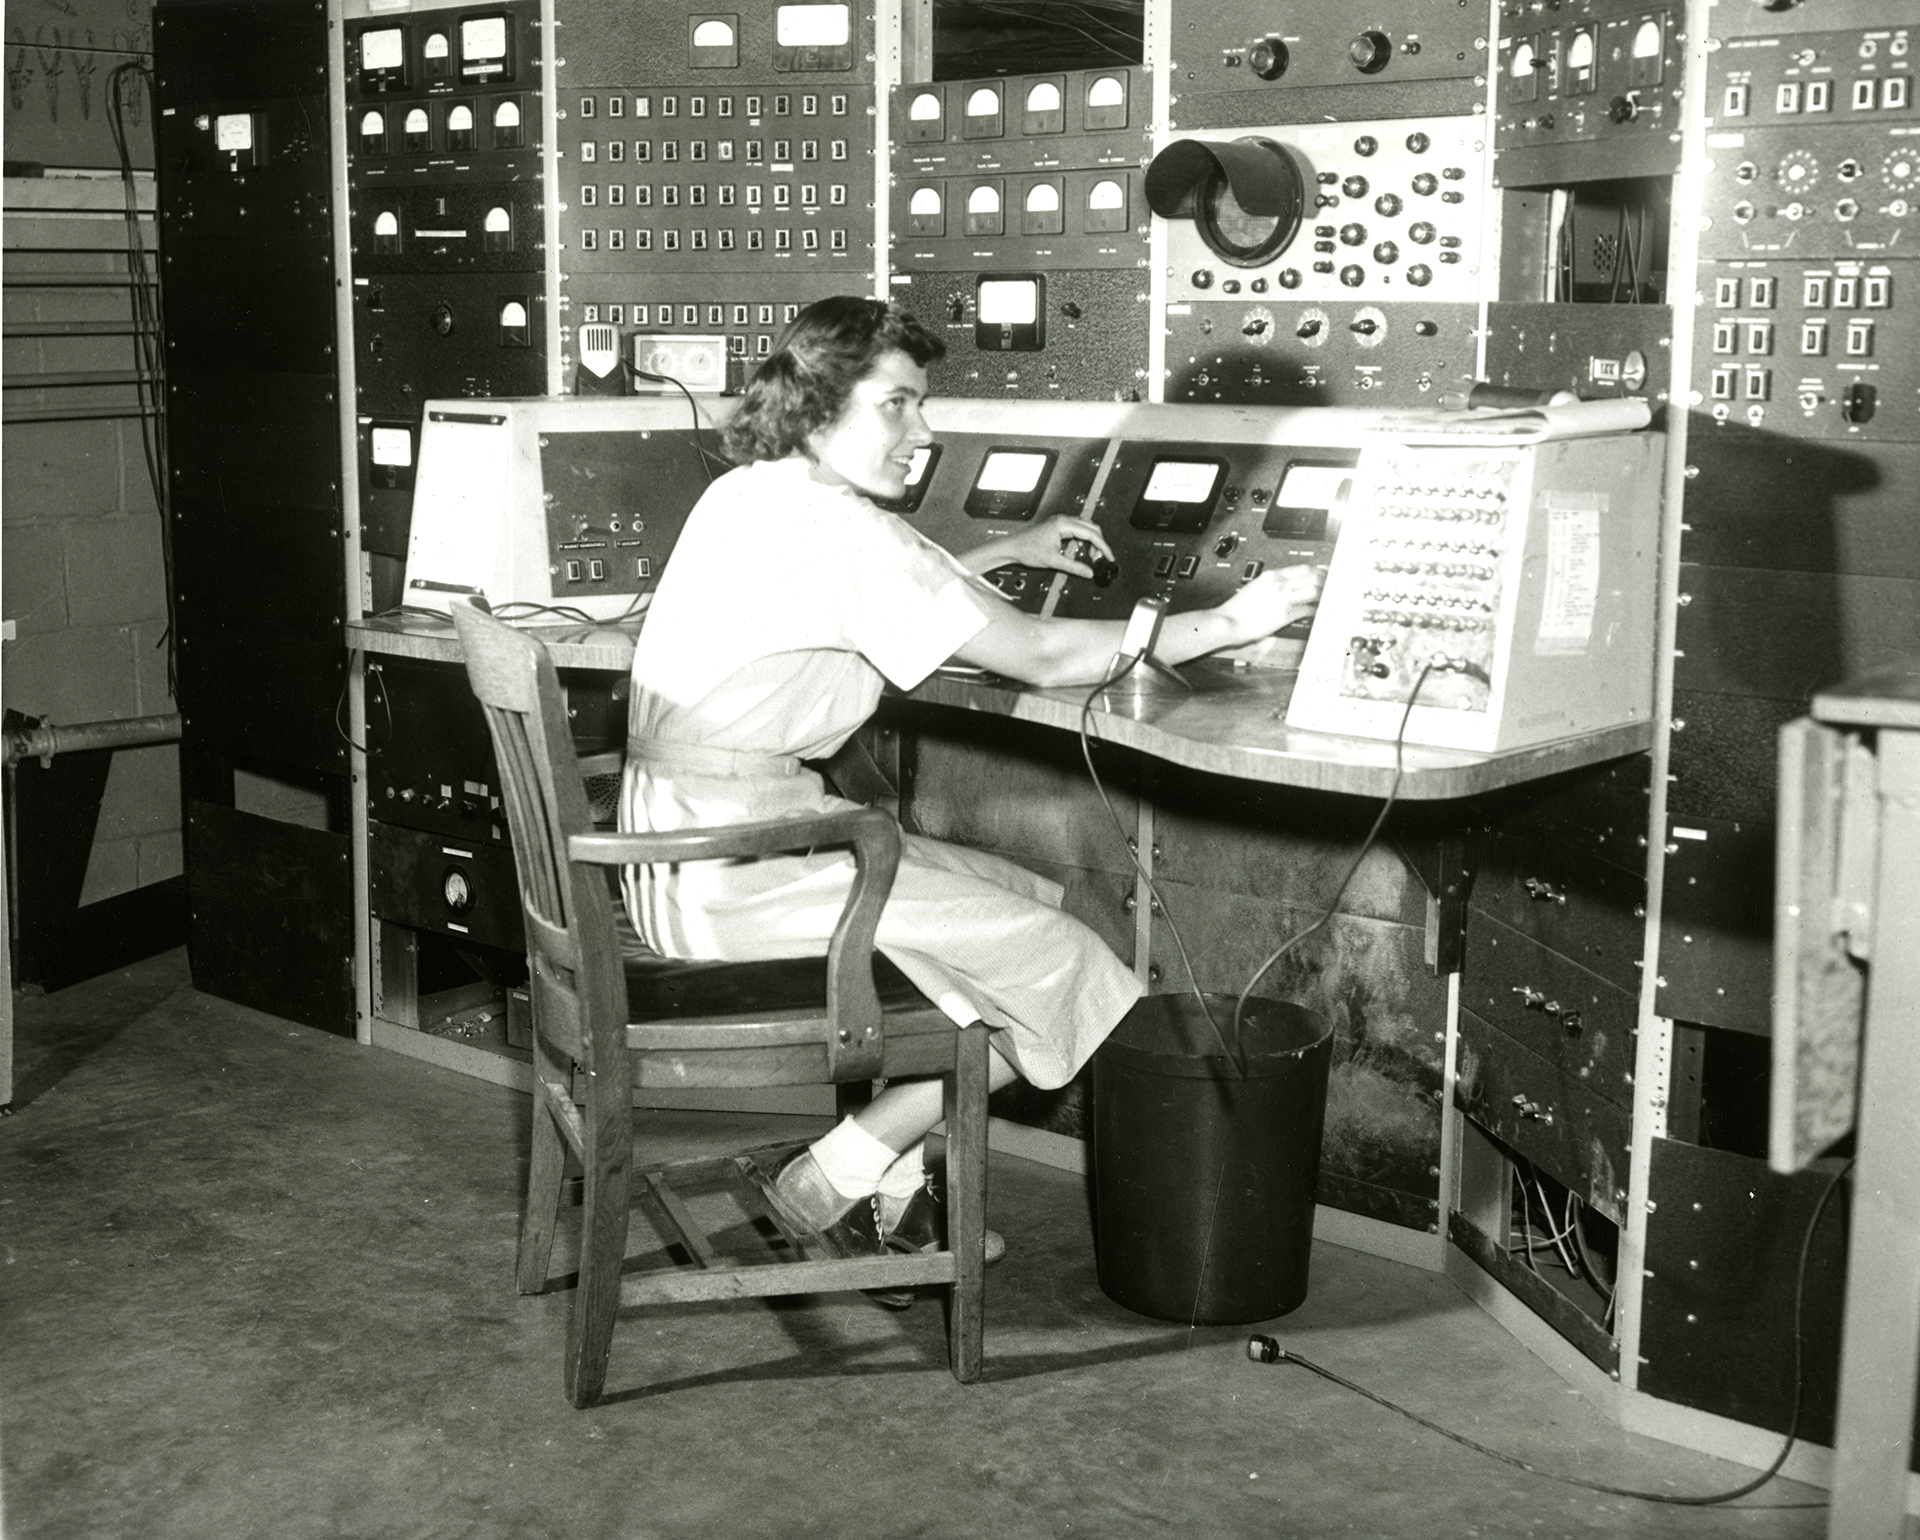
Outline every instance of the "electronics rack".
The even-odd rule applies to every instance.
[[[1048,373],[1067,353],[1038,348],[992,384],[1001,395],[1128,394],[1255,403],[1429,401],[1480,379],[1521,391],[1645,397],[1669,435],[1656,749],[1652,757],[1476,809],[1487,853],[1471,901],[1445,1182],[1459,1178],[1450,1241],[1624,1386],[1744,1416],[1755,1403],[1739,1369],[1763,1357],[1718,1304],[1706,1314],[1713,1346],[1677,1325],[1691,1313],[1642,1273],[1692,1245],[1684,1216],[1758,1180],[1739,1140],[1739,1085],[1765,1012],[1774,732],[1814,686],[1910,649],[1920,570],[1909,512],[1919,487],[1906,228],[1916,213],[1911,37],[1878,2],[1819,0],[1781,10],[1574,0],[1546,13],[1515,1],[1482,9],[1415,0],[1277,30],[1250,6],[1150,6],[1144,92],[1153,150],[1269,138],[1303,174],[1299,256],[1331,239],[1338,292],[1279,301],[1281,269],[1325,281],[1281,251],[1259,271],[1219,261],[1192,219],[1147,216],[1148,266],[1133,273],[1149,315],[1145,355]],[[1535,1287],[1511,1242],[1514,1155],[1543,1179],[1620,1215],[1618,1298]],[[1390,265],[1371,260],[1382,230],[1406,227],[1416,169],[1368,174],[1438,124],[1457,137],[1464,200],[1478,196],[1477,230],[1460,230],[1460,295],[1407,300],[1407,237]],[[910,257],[874,277],[953,329],[957,362],[1007,371],[1012,349],[979,347],[966,297],[1008,265],[912,270]],[[543,195],[546,388],[577,388],[578,314],[561,348],[559,199]],[[409,467],[363,457],[360,497],[373,574],[355,572],[369,608]],[[904,91],[885,95],[900,19],[874,13],[875,150],[891,174]],[[696,326],[675,293],[675,333],[757,342],[758,320],[734,327],[736,295],[701,292]],[[873,226],[907,248],[898,183],[875,189]],[[1019,598],[1063,612],[1096,596],[1050,578]],[[658,299],[584,291],[585,267],[565,287],[579,303],[646,305],[656,331]],[[1188,581],[1230,582],[1234,569],[1209,551]],[[1076,335],[1048,296],[1049,348]],[[1321,350],[1299,334],[1314,307],[1327,315]],[[628,80],[651,80],[656,62],[612,59]],[[1703,1286],[1730,1302],[1740,1286],[1710,1269]],[[551,137],[538,175],[564,176]],[[1403,205],[1393,216],[1371,207],[1387,191]],[[1212,290],[1190,281],[1213,258]]]

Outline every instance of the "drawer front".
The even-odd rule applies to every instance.
[[[1469,918],[1461,986],[1462,1006],[1518,1041],[1590,1092],[1627,1109],[1631,1106],[1637,1026],[1637,997],[1483,913]]]
[[[376,821],[369,821],[370,901],[374,916],[396,924],[435,931],[495,947],[524,952],[525,944],[515,865],[511,851],[481,843],[456,841],[434,834]]]
[[[1557,1180],[1616,1223],[1624,1225],[1630,1152],[1630,1115],[1597,1095],[1519,1042],[1467,1010],[1461,1014],[1456,1102],[1462,1111],[1495,1138]]]
[[[1474,883],[1471,906],[1630,993],[1638,995],[1640,962],[1643,956],[1645,876],[1569,848],[1539,840],[1497,836],[1490,840]]]

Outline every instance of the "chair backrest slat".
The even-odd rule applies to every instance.
[[[529,948],[535,1027],[598,1078],[598,1089],[615,1096],[630,1096],[630,1070],[625,1046],[626,994],[606,883],[599,870],[578,868],[567,857],[567,839],[593,829],[557,672],[542,644],[462,600],[451,606],[470,682],[484,709],[502,781],[502,800],[513,842]]]

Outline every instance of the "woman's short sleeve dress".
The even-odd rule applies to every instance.
[[[635,653],[620,818],[623,829],[658,830],[801,815],[848,807],[810,771],[755,770],[760,755],[815,759],[831,755],[873,713],[885,681],[910,689],[981,629],[1000,598],[939,548],[850,489],[817,484],[806,460],[793,458],[738,468],[717,480],[691,514],[653,598]],[[999,857],[903,833],[903,859],[877,934],[880,949],[951,1018],[1005,1029],[1023,1075],[1043,1088],[1069,1080],[1143,991],[1134,975],[1090,929],[1060,910],[1060,886]],[[636,867],[622,874],[627,908],[639,934],[666,956],[752,960],[824,954],[853,874],[850,854],[832,850],[802,855]],[[674,750],[732,750],[748,773],[709,773],[710,752],[675,757]]]

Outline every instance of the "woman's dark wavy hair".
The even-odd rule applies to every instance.
[[[882,300],[837,295],[814,303],[797,315],[770,356],[760,364],[747,387],[741,407],[725,427],[724,442],[729,456],[738,464],[781,458],[803,450],[810,435],[840,417],[854,388],[886,351],[901,351],[923,368],[944,357],[946,345],[900,306]]]

